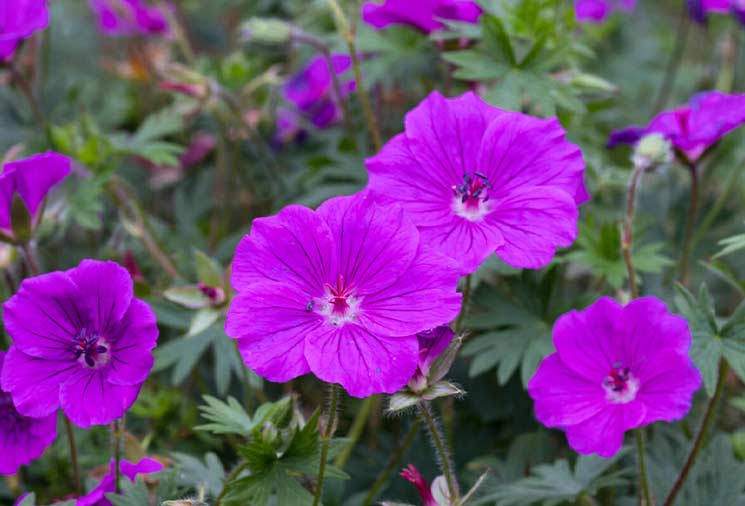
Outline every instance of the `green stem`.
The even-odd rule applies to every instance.
[[[19,245],[22,251],[26,262],[32,275],[37,276],[41,274],[39,263],[37,258],[30,243],[26,242]]]
[[[361,406],[358,411],[347,436],[348,443],[334,461],[334,465],[339,468],[344,468],[363,432],[370,414],[376,396],[371,396],[364,399]]]
[[[458,497],[458,485],[455,479],[452,463],[451,455],[444,438],[434,419],[431,407],[428,401],[423,400],[417,405],[420,416],[422,420],[427,427],[436,452],[439,463],[447,484],[451,502],[455,504]]]
[[[690,164],[688,168],[691,175],[691,186],[689,194],[689,206],[687,216],[684,240],[682,247],[681,257],[679,263],[679,277],[682,284],[687,284],[689,276],[689,266],[696,221],[698,216],[698,204],[699,184],[698,169],[696,164]]]
[[[720,363],[719,372],[715,392],[708,404],[698,433],[684,465],[678,477],[664,503],[664,506],[673,506],[675,500],[682,488],[690,472],[694,465],[708,433],[714,421],[717,408],[724,389],[724,385],[729,368],[729,364],[723,358]]]
[[[643,428],[639,428],[634,431],[636,443],[638,460],[640,485],[640,496],[644,500],[640,503],[644,506],[652,506],[653,504],[649,487],[646,464]]]
[[[717,199],[714,204],[695,231],[691,244],[691,248],[695,248],[695,246],[702,239],[721,211],[733,190],[739,187],[738,180],[741,174],[740,170],[735,169],[731,173],[728,179],[723,186],[724,188]],[[745,160],[742,160],[736,165],[741,166],[745,164]]]
[[[239,476],[241,472],[248,468],[248,462],[243,462],[236,467],[228,476],[225,480],[221,491],[215,499],[214,506],[220,506],[222,501],[226,495],[229,484],[233,481]]]
[[[657,112],[663,109],[667,103],[675,82],[678,69],[680,65],[685,48],[688,36],[688,30],[690,22],[687,4],[687,2],[681,2],[682,8],[676,33],[675,45],[668,62],[662,84],[658,93],[654,106],[653,111]]]
[[[362,506],[370,506],[372,502],[377,496],[380,490],[393,472],[400,464],[404,456],[413,443],[421,423],[419,418],[416,418],[410,427],[402,443],[394,448],[395,450],[383,471],[378,476],[369,490],[362,502]]]
[[[121,434],[122,428],[120,425],[119,420],[115,420],[111,425],[113,457],[115,464],[115,493],[120,494],[120,482],[119,484],[121,473],[120,469],[121,455]]]
[[[342,36],[346,41],[352,62],[353,72],[356,84],[356,88],[362,107],[371,139],[376,152],[382,148],[382,140],[375,115],[371,106],[369,95],[366,90],[362,77],[359,59],[356,49],[355,36],[343,11],[336,0],[327,0],[328,5],[334,15],[337,26]]]
[[[331,387],[329,409],[327,415],[327,423],[322,435],[321,454],[319,464],[318,480],[314,495],[313,506],[319,506],[322,494],[324,478],[330,442],[336,428],[338,407],[340,392],[339,384],[333,384]]]
[[[455,334],[459,333],[462,329],[462,325],[468,310],[468,306],[470,301],[471,290],[472,286],[472,274],[467,275],[465,280],[465,284],[462,296],[462,303],[461,310],[457,318],[455,325]]]
[[[637,189],[640,178],[644,171],[643,167],[635,167],[631,176],[627,192],[627,198],[626,213],[623,226],[622,247],[623,258],[627,268],[631,298],[637,298],[639,294],[631,252],[633,243],[633,232],[632,228]]]
[[[63,415],[70,450],[71,464],[73,472],[73,478],[75,487],[75,491],[78,496],[82,494],[82,489],[78,461],[78,457],[72,425],[69,419]]]

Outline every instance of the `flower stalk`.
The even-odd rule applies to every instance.
[[[119,420],[115,420],[111,425],[112,445],[112,452],[115,465],[114,474],[115,472],[115,493],[120,494],[120,482],[119,484],[121,473],[120,467],[121,457],[121,443],[122,427]]]
[[[698,215],[698,211],[699,177],[697,164],[691,162],[688,167],[691,177],[691,185],[689,195],[689,204],[684,239],[679,266],[679,277],[682,284],[687,285],[689,277],[689,269],[690,257],[693,247],[693,242],[695,227]]]
[[[371,396],[364,399],[361,406],[358,411],[347,436],[349,442],[334,461],[334,465],[339,468],[343,468],[346,464],[362,434],[372,409],[376,396]]]
[[[459,495],[458,486],[452,464],[451,454],[449,450],[446,442],[434,418],[432,410],[429,402],[423,400],[417,405],[419,413],[421,419],[427,427],[429,433],[436,452],[439,464],[444,476],[447,484],[451,502],[455,503]]]
[[[631,252],[633,241],[633,230],[632,230],[637,188],[642,174],[645,169],[641,166],[635,166],[631,175],[627,193],[627,200],[626,211],[623,228],[622,243],[622,252],[624,260],[628,273],[630,294],[632,299],[637,298],[639,294]]]
[[[82,495],[82,490],[77,450],[72,425],[68,417],[63,415],[69,445],[74,484],[75,486],[75,491],[77,495]]]
[[[340,388],[338,384],[332,384],[330,391],[330,398],[326,425],[322,434],[321,453],[319,467],[318,480],[314,495],[313,506],[319,506],[322,494],[324,478],[330,442],[336,429],[338,408],[340,393]]]
[[[472,286],[472,275],[470,274],[466,276],[464,289],[462,295],[462,305],[461,310],[456,321],[454,330],[457,335],[461,332],[463,323],[468,311]]]
[[[640,480],[640,484],[643,496],[643,506],[652,506],[653,504],[651,496],[647,474],[645,454],[645,446],[643,428],[639,427],[634,431],[638,458]]]

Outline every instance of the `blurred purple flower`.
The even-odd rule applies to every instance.
[[[168,18],[162,7],[148,5],[144,0],[89,0],[90,7],[98,18],[98,24],[101,31],[107,36],[166,35],[170,33]]]
[[[368,1],[362,6],[362,19],[367,23],[377,29],[381,29],[392,24],[401,24],[411,26],[427,33],[442,29],[446,26],[440,21],[443,19],[476,24],[483,11],[476,2],[467,0],[419,0],[415,2],[408,0],[385,0],[384,4]]]
[[[341,384],[352,396],[363,397],[376,393],[394,393],[407,383],[415,372],[419,350],[416,334],[455,317],[459,311],[461,296],[456,291],[459,271],[450,260],[429,248],[403,210],[391,202],[382,202],[367,191],[354,196],[329,199],[315,211],[296,205],[288,206],[275,216],[254,220],[251,231],[238,246],[233,263],[232,283],[238,294],[231,303],[226,322],[226,333],[236,339],[246,365],[270,381],[283,382],[311,372],[323,381]]]
[[[32,218],[34,225],[38,221],[43,202],[49,190],[63,180],[70,172],[71,162],[69,158],[54,152],[49,151],[22,160],[6,163],[0,175],[0,233],[9,237],[13,237],[11,218],[11,211],[14,195],[18,194],[25,204]]]
[[[86,495],[77,499],[74,506],[111,506],[112,504],[104,495],[114,493],[116,484],[115,461],[112,459],[110,463],[110,471],[102,480],[96,488]],[[163,469],[163,465],[158,461],[148,458],[143,458],[137,464],[133,464],[125,460],[121,461],[119,467],[121,475],[134,482],[137,476],[141,474],[145,475],[158,472]]]
[[[641,137],[653,133],[661,134],[668,139],[682,156],[685,163],[695,163],[711,147],[725,135],[745,123],[745,95],[732,95],[714,91],[699,94],[693,97],[688,104],[675,109],[658,114],[647,127],[631,127],[613,132],[608,141],[608,147],[611,148],[619,144],[635,144]]]
[[[20,466],[29,464],[33,460],[39,458],[56,438],[56,413],[39,418],[32,418],[21,415],[16,409],[10,394],[0,389],[0,474],[15,474]],[[0,371],[3,371],[5,352],[0,350]]]
[[[575,0],[575,15],[578,22],[583,23],[593,23],[598,24],[604,22],[611,13],[617,10],[626,12],[630,12],[635,8],[636,0]]]
[[[113,262],[85,260],[78,267],[65,271],[58,271],[24,280],[18,292],[3,305],[4,323],[13,344],[8,352],[1,378],[2,388],[12,395],[18,411],[27,416],[46,416],[61,408],[71,421],[82,428],[109,423],[121,417],[134,402],[153,364],[152,350],[156,345],[158,334],[155,315],[146,303],[133,297],[133,282],[127,270]]]
[[[449,326],[443,325],[417,334],[419,349],[419,356],[416,370],[413,376],[408,383],[409,387],[415,391],[420,391],[427,387],[428,383],[434,383],[442,379],[441,377],[428,379],[430,372],[430,368],[437,358],[448,348],[454,337],[454,332]]]
[[[36,31],[45,29],[49,22],[49,14],[46,0],[3,0],[0,4],[0,63],[11,59],[20,41],[31,36]]]
[[[320,55],[313,58],[307,66],[291,78],[284,84],[282,92],[284,98],[295,106],[295,111],[284,108],[278,109],[277,128],[277,140],[285,142],[294,138],[301,132],[300,121],[303,118],[319,129],[325,129],[341,119],[341,108],[339,104],[339,99],[344,99],[355,87],[355,81],[350,78],[342,78],[341,83],[341,88],[342,97],[337,97],[334,88],[332,78],[327,60]],[[332,60],[335,73],[340,76],[351,69],[351,58],[343,54],[333,54]]]
[[[19,506],[26,498],[30,493],[27,492],[18,497],[14,503],[14,505],[12,506]]]
[[[369,188],[396,200],[405,208],[419,228],[424,242],[439,249],[460,263],[462,273],[473,273],[490,254],[495,253],[510,265],[523,268],[541,268],[550,262],[557,247],[567,247],[576,239],[578,206],[589,198],[583,183],[584,163],[579,148],[565,140],[565,132],[556,118],[543,120],[519,113],[502,110],[487,104],[472,92],[448,99],[433,91],[421,104],[408,113],[405,119],[405,131],[391,139],[378,154],[365,162],[370,175]]]
[[[704,24],[707,22],[709,13],[724,14],[730,14],[741,23],[745,25],[745,1],[741,0],[688,0],[688,6],[689,12],[692,18],[699,23]]]
[[[701,384],[700,375],[688,356],[691,339],[686,320],[670,313],[664,303],[654,297],[645,297],[634,300],[624,307],[608,297],[603,297],[583,311],[571,311],[558,319],[553,330],[553,341],[557,351],[544,359],[528,385],[528,392],[534,401],[537,419],[546,426],[565,430],[571,448],[582,454],[596,453],[607,458],[617,453],[622,445],[625,431],[661,420],[670,421],[681,419],[689,411],[692,397]]]

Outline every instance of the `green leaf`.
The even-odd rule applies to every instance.
[[[387,412],[392,413],[398,413],[409,409],[417,405],[421,400],[419,396],[410,392],[405,391],[401,391],[394,394],[389,398],[389,402]]]
[[[225,469],[216,454],[210,452],[204,455],[204,462],[196,458],[186,454],[175,452],[172,455],[178,468],[178,476],[181,483],[197,490],[204,487],[208,494],[214,497],[218,495],[222,490],[225,477]]]
[[[198,309],[206,307],[211,303],[209,299],[197,286],[184,286],[180,287],[174,287],[166,289],[163,293],[164,298],[181,306],[192,309]]]
[[[151,501],[150,494],[142,476],[138,475],[135,482],[125,479],[120,481],[121,494],[119,495],[112,493],[105,494],[106,498],[115,506],[141,506],[150,504]]]
[[[249,416],[238,401],[232,397],[228,397],[227,403],[206,394],[203,398],[207,405],[198,406],[202,416],[212,423],[195,427],[196,430],[208,431],[218,434],[238,434],[244,436],[249,436],[256,426],[256,421]]]
[[[33,224],[31,214],[23,199],[18,192],[13,193],[11,208],[11,225],[13,233],[13,238],[20,243],[26,243],[31,239]]]
[[[219,287],[223,285],[223,270],[217,262],[199,250],[195,250],[195,261],[197,277],[198,281],[210,287]]]
[[[496,16],[485,14],[480,17],[480,23],[483,29],[483,34],[482,38],[486,51],[496,56],[498,60],[503,60],[513,66],[517,63],[513,47],[509,37],[501,21]]]

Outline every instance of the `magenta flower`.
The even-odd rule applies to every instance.
[[[653,297],[638,298],[623,307],[612,299],[603,297],[583,311],[571,311],[558,319],[553,330],[553,341],[557,351],[544,359],[528,385],[528,392],[534,401],[537,419],[546,426],[565,430],[571,448],[582,454],[594,453],[607,458],[612,456],[621,448],[625,431],[661,420],[670,421],[681,419],[689,410],[692,397],[701,384],[701,377],[687,354],[692,340],[684,318],[669,313],[664,303]]]
[[[578,205],[589,199],[583,183],[584,163],[579,149],[565,140],[565,132],[556,119],[541,120],[519,113],[501,110],[486,103],[470,91],[457,98],[447,99],[434,91],[418,106],[406,115],[405,132],[396,136],[375,156],[367,160],[371,189],[394,199],[404,207],[420,230],[425,243],[442,251],[460,263],[462,273],[472,273],[492,252],[514,267],[539,268],[550,262],[557,247],[569,246],[575,240]]]
[[[419,350],[416,333],[453,319],[459,311],[461,297],[456,291],[458,272],[453,262],[429,248],[403,210],[391,202],[382,202],[367,191],[354,196],[329,199],[315,211],[296,205],[288,206],[275,216],[254,220],[250,234],[244,237],[237,249],[233,264],[232,283],[238,294],[231,304],[226,321],[226,333],[236,339],[246,365],[270,381],[283,382],[310,372],[325,382],[341,384],[352,396],[363,397],[376,393],[394,393],[407,383],[416,369]]]
[[[323,129],[338,121],[341,117],[341,110],[339,104],[340,97],[336,96],[328,63],[326,59],[320,55],[313,58],[307,66],[284,84],[282,92],[285,99],[294,105],[301,114],[317,128]],[[341,76],[349,71],[351,67],[351,57],[341,54],[333,54],[332,60],[335,73]],[[349,77],[341,80],[342,94],[346,97],[355,87],[355,81]]]
[[[114,493],[116,483],[115,462],[113,459],[110,463],[110,471],[102,480],[96,488],[86,495],[76,500],[75,506],[111,506],[112,503],[106,498],[106,494]],[[136,480],[137,475],[145,475],[158,472],[163,469],[163,465],[159,462],[149,458],[143,458],[137,464],[133,464],[125,460],[121,461],[119,467],[121,475],[133,482]]]
[[[114,262],[84,260],[78,267],[65,271],[58,271],[24,280],[18,292],[3,305],[4,324],[13,344],[8,352],[1,378],[2,388],[12,395],[19,412],[26,416],[40,417],[52,414],[59,406],[72,422],[81,427],[107,424],[121,417],[134,402],[153,364],[152,350],[156,344],[158,333],[155,315],[146,303],[133,297],[133,283],[128,271]]]
[[[745,123],[745,95],[734,95],[713,91],[699,94],[693,97],[687,105],[658,114],[647,127],[631,127],[611,133],[607,147],[613,147],[619,144],[635,144],[641,137],[653,133],[661,134],[669,140],[686,163],[696,163],[704,153],[728,133]]]
[[[167,15],[161,7],[148,5],[144,0],[89,0],[90,6],[97,18],[100,30],[107,36],[170,35],[170,28]]]
[[[636,0],[575,0],[575,16],[578,22],[583,23],[593,23],[598,24],[604,22],[612,12],[617,11],[631,12],[635,7]]]
[[[400,472],[400,476],[410,482],[417,490],[420,496],[422,502],[422,506],[445,506],[435,499],[433,491],[437,485],[437,481],[442,479],[442,477],[438,477],[433,483],[431,488],[414,464],[410,464]]]
[[[12,58],[19,43],[24,39],[29,37],[36,31],[45,29],[49,22],[49,14],[46,0],[3,0],[0,4],[0,62],[8,61]]]
[[[443,325],[417,334],[419,349],[419,355],[416,370],[413,376],[408,383],[409,388],[415,392],[423,390],[428,386],[428,382],[432,384],[442,379],[442,377],[428,378],[430,374],[430,368],[438,357],[448,348],[454,337],[454,332],[449,326]],[[443,376],[446,372],[447,371],[443,371]]]
[[[386,0],[383,4],[369,1],[362,6],[362,19],[367,23],[377,29],[381,29],[393,24],[401,24],[410,26],[420,30],[425,33],[429,33],[442,29],[446,26],[440,20],[451,20],[469,23],[477,23],[483,11],[476,2],[468,0],[418,0],[414,6],[410,0]]]
[[[34,225],[39,221],[43,201],[50,189],[59,183],[69,174],[71,162],[68,157],[49,151],[22,160],[6,163],[0,174],[0,234],[13,238],[11,218],[11,211],[14,194],[18,194],[25,204],[32,218]]]
[[[730,14],[736,18],[740,23],[745,24],[745,1],[741,0],[688,0],[688,4],[689,12],[692,18],[699,23],[704,24],[707,22],[709,13],[724,14]]]
[[[56,438],[56,414],[38,418],[27,417],[20,414],[16,409],[10,394],[0,389],[0,474],[15,474],[20,466],[27,465],[32,461],[40,457]],[[0,351],[0,371],[2,371],[6,352]]]

